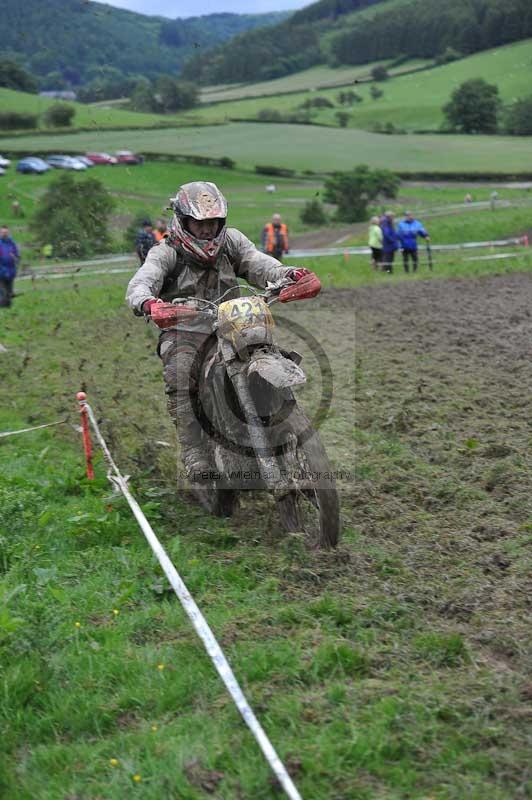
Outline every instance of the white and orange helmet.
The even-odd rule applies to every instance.
[[[225,197],[214,183],[197,181],[181,185],[175,197],[170,199],[170,207],[174,213],[169,229],[170,244],[180,245],[183,250],[193,256],[196,261],[207,266],[212,265],[216,260],[225,242],[226,232],[227,203]],[[187,217],[199,221],[210,219],[218,219],[220,224],[216,235],[213,239],[198,239],[188,230],[186,222]]]

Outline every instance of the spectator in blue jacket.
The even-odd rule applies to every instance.
[[[149,251],[156,243],[156,239],[153,232],[153,227],[150,220],[147,219],[142,222],[142,226],[137,233],[135,243],[135,249],[139,259],[140,266],[142,266],[147,256]]]
[[[399,247],[399,241],[396,229],[394,223],[394,213],[388,210],[384,215],[381,222],[381,226],[383,234],[382,253],[382,270],[392,274],[394,257],[395,253]]]
[[[0,306],[10,306],[13,294],[13,285],[17,270],[17,265],[20,257],[18,248],[16,244],[9,234],[9,230],[7,226],[0,226]]]
[[[415,219],[413,215],[410,211],[406,211],[404,220],[400,222],[397,229],[397,233],[402,251],[404,268],[405,272],[409,273],[409,259],[411,259],[413,271],[417,271],[418,263],[417,242],[417,238],[421,237],[430,242],[430,237],[421,223]]]

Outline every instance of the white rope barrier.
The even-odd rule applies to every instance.
[[[60,269],[45,267],[20,275],[17,279],[18,281],[31,280],[54,280],[75,277],[83,277],[128,273],[134,272],[136,266],[94,269],[92,266],[128,260],[132,258],[119,256],[111,258],[107,261],[100,259],[92,261],[79,262],[73,270],[69,264]],[[295,258],[304,258],[340,255],[367,255],[372,252],[368,246],[351,246],[349,247],[335,247],[299,249],[292,249],[289,254]],[[527,241],[525,237],[515,237],[510,239],[476,242],[467,242],[445,245],[432,244],[432,251],[458,251],[473,248],[503,247],[513,245],[520,245],[527,246]],[[335,243],[340,244],[342,239]]]
[[[124,495],[144,535],[197,633],[201,639],[217,671],[230,694],[243,718],[259,745],[271,768],[288,797],[292,800],[302,800],[301,796],[247,701],[223,652],[204,617],[158,539],[137,502],[129,490],[126,479],[121,474],[102,436],[93,412],[90,406],[85,400],[78,397],[81,407],[87,411],[91,424],[109,467],[108,478]]]
[[[36,430],[55,426],[64,424],[68,421],[66,419],[51,423],[43,424],[36,426],[23,429],[16,430],[14,431],[0,432],[0,438],[16,435],[29,432]]]

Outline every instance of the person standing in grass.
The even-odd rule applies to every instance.
[[[288,239],[288,230],[286,224],[282,223],[280,213],[273,214],[271,222],[265,225],[262,234],[262,250],[266,253],[281,262],[283,255],[288,253],[289,248]]]
[[[418,263],[417,238],[421,237],[430,242],[430,237],[421,223],[413,217],[412,212],[406,210],[404,219],[399,223],[397,233],[400,243],[403,255],[403,263],[405,272],[409,273],[409,259],[411,259],[413,272],[417,271]]]
[[[381,227],[383,236],[382,270],[391,274],[393,271],[393,264],[395,253],[399,247],[399,241],[394,222],[396,216],[390,211],[386,211],[381,222]]]
[[[7,226],[0,226],[0,306],[8,307],[11,305],[13,294],[13,287],[20,255],[18,248],[14,240],[9,236],[9,230]]]
[[[372,255],[372,268],[375,270],[379,270],[382,262],[383,246],[383,232],[380,226],[378,216],[371,217],[368,233],[368,246],[370,247]]]
[[[155,228],[153,232],[154,237],[156,242],[160,242],[160,241],[168,236],[167,223],[161,219],[156,220]]]
[[[148,254],[149,250],[153,247],[156,242],[151,221],[146,218],[142,223],[142,227],[138,230],[135,242],[135,248],[139,261],[140,267],[144,262]]]

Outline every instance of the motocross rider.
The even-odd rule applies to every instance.
[[[294,269],[284,266],[274,258],[261,252],[238,229],[226,227],[227,207],[226,199],[215,184],[201,180],[182,185],[170,202],[173,215],[167,237],[151,248],[144,262],[129,283],[125,299],[136,315],[149,317],[154,304],[176,298],[197,297],[213,301],[231,287],[238,287],[238,278],[244,278],[252,284],[261,288],[284,277],[297,281],[310,271],[305,269]],[[186,325],[164,330],[160,336],[157,351],[162,361],[168,412],[176,426],[185,470],[190,480],[210,470],[202,443],[201,426],[193,411],[191,396],[197,388],[194,364],[199,350],[210,333],[204,322],[195,320]],[[240,295],[236,288],[226,299]]]

